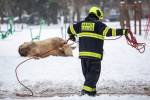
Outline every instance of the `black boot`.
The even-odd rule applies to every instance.
[[[92,97],[96,96],[96,93],[98,92],[94,91],[90,92],[83,90],[81,92],[81,96],[85,95],[92,96]]]

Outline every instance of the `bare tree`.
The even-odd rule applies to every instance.
[[[5,22],[4,21],[4,17],[12,14],[11,11],[11,4],[10,6],[11,2],[10,4],[11,0],[0,0],[0,11],[1,23]]]
[[[82,0],[80,1],[76,0],[72,0],[73,12],[73,20],[74,22],[75,13],[77,16],[77,21],[80,21],[81,11],[82,7],[86,4],[88,0]]]

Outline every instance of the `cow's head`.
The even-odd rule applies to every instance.
[[[35,43],[33,42],[24,42],[21,46],[20,44],[18,51],[21,56],[27,56],[31,49],[32,48],[34,47]]]

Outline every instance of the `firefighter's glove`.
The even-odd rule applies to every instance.
[[[69,39],[73,41],[75,41],[76,40],[74,35],[71,35]]]
[[[129,31],[129,29],[124,29],[125,31],[124,35],[127,36]]]

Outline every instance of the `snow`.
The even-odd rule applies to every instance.
[[[149,100],[149,97],[147,96],[143,96],[135,95],[137,96],[133,95],[125,95],[121,96],[109,95],[110,96],[106,95],[102,95],[97,97],[92,98],[94,97],[84,96],[81,97],[77,96],[73,96],[62,98],[64,97],[56,97],[58,96],[50,98],[48,97],[44,98],[46,97],[42,98],[44,97],[36,98],[24,98],[20,99],[22,98],[12,99],[15,100]],[[5,98],[7,99],[3,99],[6,100],[13,100],[9,98]]]
[[[143,36],[136,35],[137,41],[146,43],[146,48],[145,52],[141,54],[136,50],[128,45],[124,36],[117,40],[113,41],[105,41],[104,48],[104,55],[102,63],[101,75],[99,81],[97,85],[97,90],[100,95],[93,98],[88,96],[82,96],[82,97],[75,95],[70,95],[76,93],[77,93],[81,90],[84,80],[81,69],[80,60],[78,57],[78,47],[73,51],[74,57],[61,57],[49,56],[49,57],[37,60],[33,59],[30,60],[21,65],[18,69],[18,75],[20,80],[33,91],[36,96],[42,96],[40,97],[25,97],[23,98],[15,96],[15,93],[30,93],[20,85],[17,80],[15,74],[15,69],[18,64],[23,61],[27,59],[26,57],[20,57],[18,53],[18,48],[20,44],[27,41],[31,41],[30,32],[31,28],[33,33],[38,33],[40,28],[39,26],[25,26],[22,31],[18,31],[4,40],[0,40],[0,95],[0,99],[3,98],[5,100],[25,100],[23,99],[30,100],[64,100],[86,100],[90,99],[99,100],[99,99],[106,100],[149,100],[150,90],[150,61],[149,63],[150,55],[150,43],[149,39],[145,40]],[[61,30],[61,25],[52,25],[50,26],[46,26],[42,27],[41,40],[46,38],[58,36],[58,37],[62,37]],[[111,27],[119,27],[119,22],[108,22],[107,25]]]

